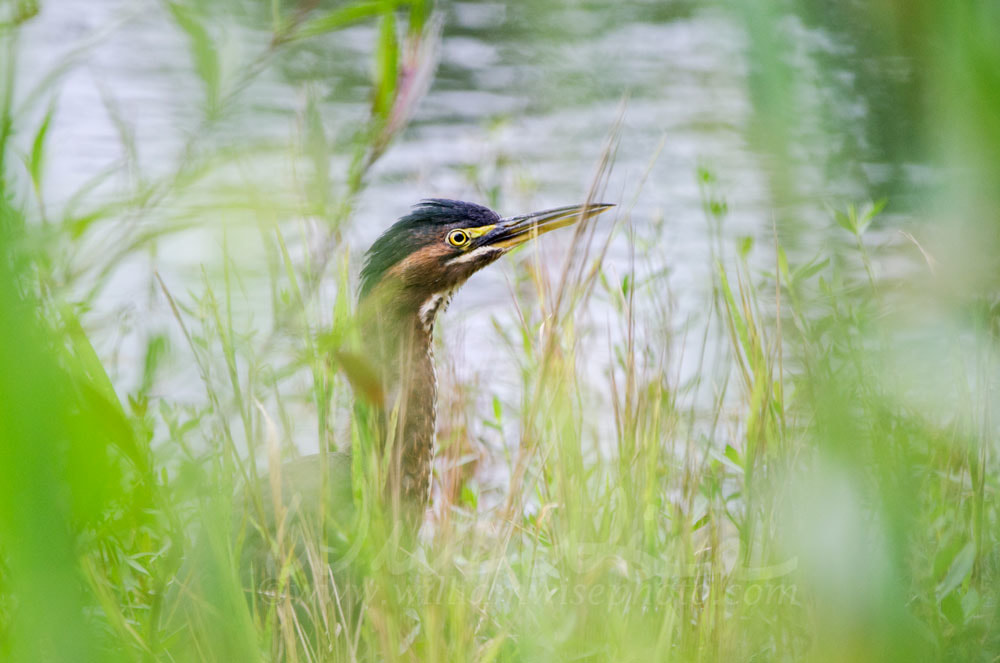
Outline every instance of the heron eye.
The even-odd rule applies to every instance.
[[[447,239],[450,244],[455,247],[464,247],[470,240],[469,236],[465,231],[459,230],[455,230],[450,232]]]

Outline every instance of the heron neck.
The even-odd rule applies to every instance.
[[[398,494],[402,503],[426,505],[430,497],[431,473],[436,434],[437,383],[433,352],[433,330],[437,314],[447,306],[448,296],[434,296],[419,306],[407,309],[395,308],[379,311],[373,317],[374,323],[366,333],[366,341],[374,350],[373,354],[382,370],[382,382],[386,396],[383,412],[383,444],[391,439],[392,458],[390,463],[389,482],[390,495]]]
[[[437,381],[433,353],[433,321],[427,326],[416,316],[409,320],[399,352],[398,363],[400,370],[396,402],[389,406],[398,408],[394,453],[390,474],[390,486],[398,486],[401,498],[408,502],[427,504],[430,498],[431,472],[436,436]]]

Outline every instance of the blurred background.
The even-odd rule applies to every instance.
[[[571,0],[520,2],[364,0],[4,0],[0,5],[0,176],[3,241],[0,448],[0,657],[20,660],[176,659],[158,629],[158,600],[183,558],[200,498],[232,494],[235,474],[219,458],[260,458],[267,431],[275,425],[285,456],[347,446],[353,393],[320,350],[343,339],[364,249],[422,197],[479,201],[507,216],[596,197],[619,205],[617,217],[594,224],[594,251],[573,259],[569,232],[504,261],[463,288],[437,327],[443,398],[433,523],[448,543],[486,523],[521,543],[501,554],[488,534],[462,554],[488,566],[503,556],[521,582],[474,600],[470,613],[396,609],[364,626],[362,659],[743,658],[838,660],[996,659],[999,651],[996,350],[1000,299],[1000,5],[982,0],[692,2]],[[604,585],[648,581],[606,562],[638,553],[695,571],[658,603],[636,589],[623,607],[610,598],[554,605],[541,598]],[[565,397],[547,422],[530,404],[547,386],[538,339],[547,324],[560,326]],[[321,654],[281,643],[281,616],[253,616],[260,656],[325,661]],[[580,267],[572,308],[552,304],[555,283]],[[599,550],[597,571],[567,573],[563,565],[583,550]],[[523,485],[515,472],[532,437],[542,440]],[[746,580],[761,569],[792,569],[777,587]],[[536,572],[517,565],[538,557],[552,562],[535,597]],[[752,601],[751,588],[793,600]]]

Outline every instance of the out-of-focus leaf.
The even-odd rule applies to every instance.
[[[398,73],[398,61],[399,49],[395,15],[390,7],[383,12],[379,28],[379,41],[377,53],[375,91],[373,106],[373,114],[377,117],[387,119],[391,111],[396,92]]]
[[[796,282],[805,281],[826,267],[829,262],[829,258],[821,260],[817,259],[803,266],[797,268],[793,271],[792,280]]]
[[[369,402],[380,407],[384,406],[385,400],[384,391],[376,370],[369,361],[357,354],[347,351],[339,350],[332,353],[335,359],[344,372],[352,386],[359,394]]]
[[[56,105],[54,100],[50,105],[38,130],[35,135],[32,146],[29,162],[29,171],[36,191],[40,190],[42,174],[44,162],[44,148]]]
[[[786,254],[783,248],[779,246],[778,249],[778,265],[781,276],[787,283],[791,281],[788,262]]]
[[[857,220],[857,234],[862,235],[867,229],[875,218],[884,208],[887,202],[885,198],[868,204],[863,212]]]
[[[948,571],[943,580],[938,584],[936,592],[939,601],[941,601],[946,597],[964,581],[968,577],[972,570],[976,557],[975,545],[970,542],[963,547],[961,551],[957,554],[949,567]]]
[[[506,634],[500,634],[483,643],[479,648],[477,659],[481,663],[491,663],[496,660],[501,652],[507,638]]]
[[[844,229],[852,234],[856,234],[856,227],[853,213],[834,212],[834,218],[837,224]]]
[[[966,623],[975,616],[978,611],[981,604],[981,597],[978,591],[973,587],[963,596],[961,601],[964,621]]]
[[[144,362],[144,367],[140,389],[140,393],[147,394],[152,387],[156,373],[167,350],[167,337],[162,334],[157,334],[150,338],[147,345]]]
[[[733,447],[727,444],[723,456],[734,464],[734,468],[742,471],[744,466],[744,460],[739,452]]]
[[[62,307],[61,318],[72,353],[72,357],[77,369],[89,378],[94,389],[106,400],[110,402],[119,403],[113,385],[87,335],[73,311],[68,307]]]
[[[356,2],[304,22],[292,35],[292,39],[304,39],[335,31],[377,16],[381,13],[383,3],[378,1]]]
[[[477,507],[478,503],[478,492],[468,483],[463,483],[461,490],[460,502],[474,511]]]
[[[206,112],[210,117],[215,115],[219,110],[221,71],[217,48],[215,43],[198,14],[189,6],[180,2],[175,1],[168,4],[177,24],[187,35],[189,39],[195,68],[204,85],[206,93]]]
[[[962,624],[963,620],[963,616],[961,602],[955,593],[945,596],[940,602],[940,607],[941,611],[952,624],[957,626]]]
[[[726,273],[721,263],[717,262],[716,267],[718,272],[724,300],[731,320],[744,351],[749,355],[751,354],[750,344],[747,324],[743,317],[732,293]]]

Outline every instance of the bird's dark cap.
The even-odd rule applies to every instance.
[[[444,225],[460,223],[465,226],[474,227],[496,224],[500,219],[499,215],[488,207],[469,202],[447,199],[435,199],[423,199],[408,215],[402,218],[394,225],[399,226],[407,223]]]

